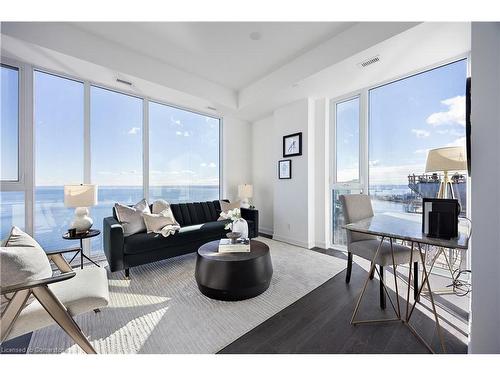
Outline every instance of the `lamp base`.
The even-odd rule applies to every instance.
[[[71,227],[75,229],[77,233],[85,233],[89,231],[93,224],[93,219],[89,216],[89,212],[88,208],[84,207],[77,207],[75,210],[75,214],[72,224],[71,222]]]
[[[240,207],[243,208],[250,208],[250,206],[249,199],[247,198],[242,198],[240,202]]]

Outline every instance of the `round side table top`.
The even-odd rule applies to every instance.
[[[95,229],[91,229],[87,232],[83,233],[78,233],[74,236],[70,236],[68,232],[64,233],[62,236],[63,239],[69,240],[84,239],[93,237],[97,236],[101,233],[100,230]]]
[[[250,240],[250,252],[218,253],[219,240],[215,240],[207,243],[201,246],[198,250],[198,255],[208,260],[219,261],[241,261],[253,259],[266,255],[269,251],[269,247],[265,243],[255,240]]]

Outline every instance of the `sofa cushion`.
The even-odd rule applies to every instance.
[[[124,239],[124,254],[135,254],[147,252],[165,248],[165,251],[168,251],[168,247],[175,246],[181,246],[193,242],[197,242],[204,239],[211,239],[218,236],[222,238],[227,231],[224,228],[228,221],[217,221],[200,224],[192,225],[181,227],[179,231],[174,234],[164,238],[162,235],[153,233],[137,233]]]

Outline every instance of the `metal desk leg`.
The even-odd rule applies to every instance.
[[[376,267],[375,262],[382,246],[385,237],[382,237],[376,252],[372,260],[370,269],[367,277],[365,281],[363,289],[358,298],[355,309],[351,318],[350,324],[373,323],[381,322],[396,321],[400,321],[401,317],[399,311],[399,297],[397,294],[398,311],[396,308],[390,296],[384,281],[382,284],[386,294],[397,316],[396,318],[382,319],[355,321],[355,318],[359,310],[360,304],[367,287],[368,283],[370,280],[370,273],[374,270],[378,273],[380,280],[384,280]],[[394,273],[396,272],[395,268],[393,252],[392,245],[391,247],[391,251],[393,258],[393,265]],[[396,283],[397,286],[397,280]]]

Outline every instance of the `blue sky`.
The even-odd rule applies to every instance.
[[[465,89],[467,65],[466,59],[383,86],[370,90],[369,95],[369,162],[370,184],[407,184],[407,174],[424,172],[427,150],[450,145],[465,145]],[[357,147],[357,131],[358,118],[354,114],[357,103],[351,102],[340,108],[343,112],[338,115],[345,122],[342,126],[343,139],[336,141],[344,143],[343,149],[352,151],[338,153],[338,162],[344,169],[341,179],[348,180],[355,178],[357,169],[357,159],[352,156],[357,155],[354,151]]]
[[[0,143],[1,149],[0,160],[1,176],[3,180],[17,181],[18,177],[18,157],[17,159],[18,151],[18,94],[18,70],[2,67],[0,78],[1,82],[0,101],[1,115],[0,119],[1,139]]]
[[[49,186],[83,182],[83,83],[65,79],[39,72],[35,72],[36,185],[41,186]],[[213,118],[155,103],[150,103],[150,185],[193,184],[218,184],[219,166],[218,156],[219,120]],[[102,186],[142,186],[142,99],[91,86],[91,180]]]

